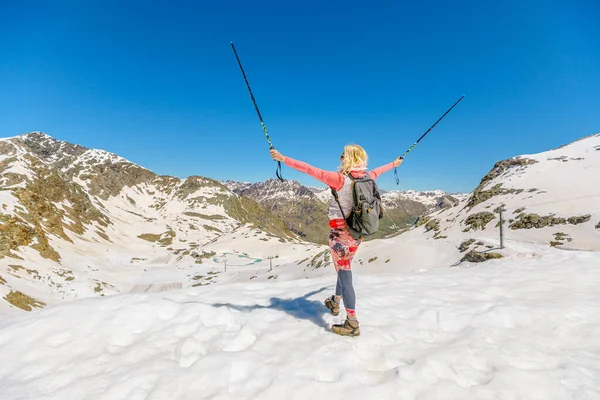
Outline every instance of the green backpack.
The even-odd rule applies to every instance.
[[[380,193],[377,185],[374,180],[367,175],[361,178],[355,178],[350,175],[347,176],[352,180],[351,186],[351,190],[353,198],[353,206],[349,215],[346,219],[346,224],[351,235],[355,239],[362,239],[365,237],[370,236],[377,232],[379,228],[379,221],[383,216],[383,212]],[[332,188],[332,192],[338,204],[343,216],[344,213],[336,191]]]

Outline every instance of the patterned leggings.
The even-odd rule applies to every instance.
[[[335,219],[330,222],[331,229],[329,237],[329,243],[334,264],[337,274],[336,296],[342,296],[347,315],[355,317],[355,293],[352,282],[351,262],[361,242],[361,239],[354,239],[350,234],[348,230]]]
[[[329,240],[329,244],[336,272],[339,270],[351,270],[351,262],[361,242],[361,239],[354,239],[349,232],[345,227],[332,227],[330,231]],[[330,221],[330,226],[333,226],[337,220]]]

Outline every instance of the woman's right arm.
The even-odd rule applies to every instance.
[[[343,186],[344,181],[343,177],[339,172],[327,171],[317,168],[306,163],[280,154],[277,150],[271,150],[271,154],[272,158],[278,161],[283,161],[287,166],[309,175],[332,188],[339,191]]]

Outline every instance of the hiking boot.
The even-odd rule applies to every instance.
[[[332,331],[337,334],[344,336],[360,336],[359,322],[355,319],[349,319],[347,318],[343,324],[338,324],[332,325]]]
[[[339,308],[340,304],[335,301],[335,296],[330,296],[332,297],[328,297],[324,302],[324,305],[328,308],[333,316],[335,316],[339,315]]]

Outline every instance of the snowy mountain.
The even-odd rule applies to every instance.
[[[308,398],[379,399],[600,399],[600,355],[597,337],[600,330],[600,307],[597,300],[600,274],[600,193],[595,179],[600,173],[600,135],[591,136],[555,150],[498,161],[468,198],[420,219],[416,227],[396,236],[362,243],[352,266],[362,335],[352,338],[335,336],[328,327],[345,316],[332,317],[321,301],[335,289],[335,278],[326,247],[308,244],[288,235],[276,236],[232,216],[227,201],[243,201],[242,210],[255,203],[231,192],[218,182],[198,177],[189,182],[150,175],[146,170],[100,152],[102,164],[77,162],[85,151],[60,168],[60,154],[33,155],[27,140],[79,154],[80,149],[55,144],[53,139],[36,135],[0,141],[2,188],[0,283],[0,348],[0,400],[35,398],[60,399],[304,399]],[[498,250],[498,210],[503,209],[505,247]],[[64,178],[75,164],[93,169],[95,176],[73,173],[73,181]],[[58,303],[57,293],[72,299],[93,296],[92,287],[100,290],[96,297],[45,306],[42,302]],[[18,310],[8,304],[35,309],[31,314],[6,316]],[[104,175],[108,170],[130,184],[122,186]],[[297,186],[287,182],[287,195],[296,196]],[[278,187],[265,184],[264,191],[276,196]],[[198,219],[221,232],[205,228],[199,233]],[[475,268],[471,261],[488,260],[484,268]],[[58,262],[43,257],[54,252],[61,256]],[[184,225],[196,223],[196,229],[185,230]],[[155,234],[140,239],[140,231]],[[119,165],[135,174],[130,177]]]
[[[158,175],[115,154],[57,140],[41,132],[33,132],[26,135],[0,140],[0,299],[0,310],[31,309],[60,301],[127,292],[145,284],[171,282],[179,287],[243,280],[283,279],[287,273],[270,274],[274,259],[277,266],[302,265],[301,276],[324,274],[329,258],[327,248],[303,242],[323,243],[328,235],[326,204],[311,190],[293,181],[281,182],[271,180],[255,184],[226,182],[237,194],[210,178],[195,176],[184,179]],[[422,204],[408,202],[389,209],[381,233],[398,231],[391,222],[405,221],[427,210]],[[225,262],[231,266],[261,266],[255,271],[223,271]]]
[[[231,181],[224,182],[234,193],[257,202],[268,209],[285,223],[287,227],[305,240],[320,244],[326,244],[329,228],[327,214],[327,205],[310,189],[293,180],[289,180],[282,182],[274,179],[270,179],[266,181],[250,184],[242,184]]]
[[[420,191],[408,190],[406,191],[384,191],[382,194],[382,200],[386,203],[392,204],[400,200],[408,200],[424,204],[429,210],[434,211],[450,206],[469,196],[471,194],[459,193],[450,194],[440,190],[428,191]]]
[[[228,188],[237,194],[251,199],[266,207],[284,222],[289,229],[308,241],[320,244],[326,244],[328,232],[327,208],[332,195],[329,188],[304,186],[294,180],[282,182],[274,179],[270,179],[264,182],[253,183],[230,181],[223,182]],[[397,233],[403,227],[410,226],[417,217],[444,208],[452,206],[467,194],[458,194],[456,198],[440,190],[420,192],[410,190],[408,191],[382,191],[382,198],[386,213],[384,218],[381,222],[381,228],[379,233],[372,238],[376,239]]]
[[[221,183],[230,189],[231,191],[236,192],[242,191],[246,189],[252,185],[254,183],[248,182],[240,182],[232,180],[227,180],[223,181],[219,182]]]
[[[406,234],[412,238],[424,236],[428,239],[462,244],[460,251],[497,247],[499,243],[500,217],[499,210],[503,211],[503,234],[505,238],[530,243],[534,242],[566,249],[600,250],[600,186],[597,182],[600,171],[600,133],[582,139],[556,149],[536,154],[523,155],[496,163],[469,197],[461,201],[459,205],[430,215],[420,220],[417,228]]]
[[[399,191],[389,191],[381,190],[382,200],[387,207],[394,207],[398,203],[406,200],[422,204],[430,211],[436,211],[450,205],[449,203],[453,203],[458,202],[470,195],[470,193],[448,193],[441,190],[427,191],[417,191],[413,190]],[[331,196],[331,191],[327,188],[322,188],[310,187],[309,189],[315,193],[322,201],[328,203]]]
[[[212,266],[222,264],[227,257],[217,252],[225,242],[227,250],[222,253],[236,253],[253,261],[277,255],[297,261],[306,257],[303,249],[321,251],[317,247],[304,244],[271,212],[252,200],[237,195],[215,180],[198,176],[182,179],[157,175],[116,155],[60,141],[40,132],[0,140],[0,299],[0,309],[10,304],[25,309],[38,305],[74,298],[124,292],[162,268],[170,271],[167,276],[181,284],[219,281],[238,278],[213,276],[209,281],[203,264],[212,259]],[[231,238],[248,238],[244,245],[230,245]]]
[[[161,290],[157,285],[172,288],[213,285],[217,283],[304,279],[331,273],[328,247],[303,241],[301,229],[310,224],[327,229],[317,218],[326,218],[325,205],[314,188],[306,188],[292,181],[282,183],[272,180],[256,184],[243,183],[234,188],[242,197],[213,179],[196,176],[182,180],[156,174],[113,154],[59,141],[39,132],[0,141],[0,312],[15,312],[73,299],[137,291]],[[426,205],[417,201],[429,200],[429,207],[446,198],[448,208],[423,216],[411,230],[388,239],[367,241],[361,247],[354,262],[356,273],[406,272],[457,265],[466,254],[469,261],[498,257],[532,257],[530,244],[597,251],[600,241],[599,194],[594,179],[600,169],[600,137],[595,135],[558,149],[534,155],[526,155],[498,162],[472,194],[458,202],[440,192],[386,192],[383,199],[389,213],[384,219],[396,232],[401,231],[389,209],[413,216],[430,212]],[[504,234],[511,247],[498,251],[498,208],[504,207]],[[288,229],[290,217],[304,218],[297,226],[298,236]],[[264,207],[251,198],[264,202]]]

